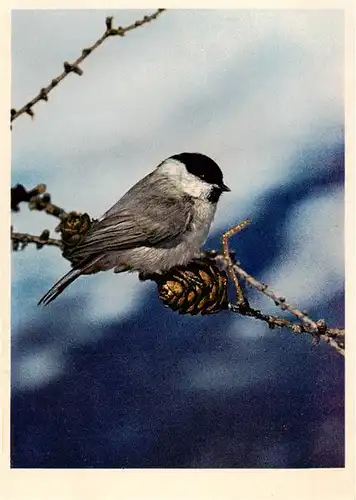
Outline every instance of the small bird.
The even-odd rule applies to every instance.
[[[39,304],[48,304],[52,301],[79,276],[114,269],[114,272],[137,271],[142,279],[146,279],[155,274],[163,274],[173,267],[186,265],[194,259],[200,256],[200,250],[206,239],[216,211],[217,203],[222,193],[231,190],[224,184],[222,171],[215,161],[203,154],[183,152],[170,157],[162,162],[150,173],[139,181],[99,219],[94,222],[81,241],[67,253],[73,268],[54,285],[40,300]]]

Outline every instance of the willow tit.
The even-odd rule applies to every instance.
[[[116,272],[137,271],[143,277],[163,273],[176,266],[185,265],[200,255],[200,249],[206,239],[222,192],[231,190],[223,183],[223,175],[218,165],[210,158],[202,154],[185,152],[170,157],[158,165],[155,170],[143,178],[136,184],[98,220],[94,222],[80,243],[67,254],[73,268],[52,287],[41,299],[39,303],[48,304],[79,276],[112,269]]]

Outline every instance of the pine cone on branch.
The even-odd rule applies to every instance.
[[[227,287],[227,278],[226,273],[213,264],[205,261],[193,262],[184,267],[178,267],[163,275],[155,277],[158,289],[158,295],[165,305],[174,311],[178,311],[181,314],[202,315],[215,313],[228,308]]]

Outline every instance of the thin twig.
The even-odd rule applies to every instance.
[[[108,38],[112,36],[119,36],[123,37],[126,33],[139,27],[149,23],[158,17],[163,12],[167,9],[160,8],[150,15],[144,17],[125,27],[112,28],[113,17],[106,17],[106,29],[102,36],[92,45],[82,50],[82,54],[72,63],[64,62],[64,71],[52,80],[49,85],[41,89],[37,95],[18,110],[13,108],[10,113],[12,122],[21,115],[26,113],[33,118],[34,116],[33,106],[42,100],[48,102],[48,94],[64,79],[71,73],[75,73],[80,76],[83,74],[83,70],[78,66],[82,62]]]
[[[51,195],[48,193],[43,193],[45,194],[38,195],[30,199],[28,204],[30,210],[44,211],[44,212],[57,218],[63,220],[67,216],[67,212],[62,208],[52,203],[51,199]]]
[[[64,209],[52,203],[50,194],[46,192],[46,184],[39,184],[30,190],[27,190],[22,184],[18,184],[11,188],[11,210],[17,213],[20,209],[19,204],[22,202],[27,202],[30,210],[34,210],[43,211],[62,220],[68,215]]]
[[[342,355],[345,356],[345,330],[343,329],[331,329],[327,328],[324,334],[321,334],[320,337],[323,340],[327,343],[328,343],[336,350]]]
[[[35,244],[38,250],[44,246],[54,246],[58,247],[62,249],[63,245],[60,240],[56,239],[49,238],[49,234],[50,234],[48,230],[44,230],[40,236],[37,236],[26,233],[16,233],[11,230],[11,238],[13,245],[14,250],[24,249],[29,243]]]
[[[268,285],[264,284],[260,282],[250,275],[243,269],[240,266],[236,261],[232,263],[232,260],[228,244],[231,238],[252,222],[248,218],[239,224],[234,226],[223,234],[222,238],[223,254],[224,258],[228,265],[229,273],[232,270],[244,279],[251,285],[272,299],[275,303],[278,306],[283,310],[287,310],[299,319],[303,324],[307,325],[310,331],[318,334],[320,329],[317,324],[306,315],[287,302],[285,298],[276,294],[273,290],[269,289]],[[243,292],[237,280],[238,287],[237,291],[238,297]],[[233,279],[234,283],[236,287],[236,280]],[[242,301],[238,300],[238,305]]]
[[[244,307],[249,305],[244,295],[236,275],[234,271],[232,258],[231,257],[228,243],[230,238],[245,228],[251,222],[248,218],[239,224],[231,228],[227,231],[223,233],[221,240],[222,241],[223,253],[224,258],[227,264],[227,270],[231,279],[235,286],[236,294],[237,305]]]
[[[302,323],[298,324],[283,318],[271,315],[264,314],[259,310],[254,309],[249,306],[244,308],[245,307],[229,303],[229,309],[233,312],[238,313],[245,316],[252,317],[265,322],[268,324],[269,328],[274,329],[275,327],[286,328],[290,329],[295,334],[306,333],[310,334],[315,338],[313,333]],[[345,356],[345,331],[342,329],[331,329],[327,328],[324,332],[318,335],[318,339],[321,339],[330,345],[342,355]]]
[[[20,210],[19,205],[22,202],[30,202],[31,199],[46,192],[46,184],[39,184],[30,190],[26,190],[23,185],[19,184],[11,188],[11,211],[17,212]]]
[[[294,334],[303,333],[308,333],[312,335],[314,344],[322,339],[336,349],[340,354],[344,355],[345,351],[345,333],[343,329],[328,329],[325,322],[322,318],[316,322],[287,302],[285,298],[278,295],[265,284],[260,282],[245,271],[235,259],[229,248],[229,241],[231,237],[244,228],[251,222],[247,219],[224,233],[222,237],[223,254],[215,254],[215,259],[219,260],[223,259],[228,269],[229,273],[238,274],[252,286],[269,297],[283,310],[287,310],[302,322],[297,324],[283,318],[265,314],[258,310],[252,308],[244,297],[243,292],[237,279],[233,279],[237,294],[237,304],[229,304],[229,309],[234,312],[261,320],[267,322],[270,328],[279,327],[286,327],[292,330]],[[243,296],[243,301],[240,297],[241,293]]]
[[[309,330],[317,334],[319,333],[319,329],[315,321],[311,319],[306,315],[287,302],[285,298],[278,295],[265,284],[260,282],[256,279],[250,275],[235,262],[233,266],[235,272],[244,279],[252,286],[273,300],[277,306],[279,306],[283,310],[288,310],[292,314],[298,318],[301,322],[307,326]]]

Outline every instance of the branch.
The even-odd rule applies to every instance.
[[[43,211],[60,219],[64,218],[68,215],[65,210],[51,202],[51,195],[46,192],[46,184],[40,184],[30,190],[26,190],[23,185],[17,184],[15,187],[11,188],[11,210],[15,212],[21,211],[19,205],[22,202],[27,202],[30,210],[34,210]]]
[[[223,254],[215,253],[215,259],[224,261],[227,265],[229,274],[234,273],[236,278],[232,280],[235,286],[237,298],[236,304],[229,303],[229,309],[234,312],[261,320],[267,322],[270,328],[279,327],[286,327],[292,330],[294,334],[304,333],[308,333],[313,336],[313,346],[322,339],[336,349],[340,354],[345,355],[345,329],[328,329],[325,320],[320,319],[316,322],[286,301],[284,297],[280,296],[273,291],[265,284],[260,282],[255,278],[248,274],[235,260],[229,249],[228,243],[229,239],[247,226],[251,222],[247,219],[224,233],[222,237]],[[252,286],[273,300],[276,306],[279,306],[283,311],[287,310],[292,314],[299,319],[301,323],[294,323],[283,318],[264,314],[259,310],[251,308],[241,289],[236,274],[240,276]]]
[[[42,211],[59,219],[60,222],[54,231],[61,233],[61,240],[50,238],[50,231],[46,229],[38,236],[27,233],[15,233],[11,226],[11,233],[12,247],[14,251],[22,250],[30,243],[36,244],[37,249],[41,249],[45,245],[52,246],[56,246],[62,249],[64,253],[62,254],[66,259],[66,250],[68,250],[78,243],[89,228],[92,222],[88,214],[82,214],[75,212],[67,212],[62,208],[52,203],[50,194],[46,192],[46,187],[43,183],[30,190],[26,190],[23,186],[18,184],[11,189],[11,205],[12,211],[18,212],[20,210],[19,205],[22,202],[27,202],[30,210]]]
[[[16,186],[11,188],[11,210],[17,212],[20,210],[19,205],[22,202],[29,202],[32,198],[44,193],[45,193],[46,189],[46,184],[39,184],[34,188],[29,191],[25,189],[23,185],[17,184]]]
[[[27,114],[33,118],[34,116],[33,106],[37,104],[40,100],[48,102],[48,94],[63,80],[71,73],[74,73],[80,76],[83,74],[83,70],[78,66],[110,36],[120,36],[122,37],[128,32],[149,23],[157,18],[157,17],[167,9],[157,9],[154,13],[134,22],[134,23],[125,27],[112,28],[113,17],[106,17],[106,29],[102,36],[92,45],[82,50],[82,54],[72,64],[66,61],[63,63],[64,71],[52,80],[49,85],[41,89],[37,95],[18,110],[14,108],[11,109],[10,117],[11,123],[22,114]]]
[[[316,334],[307,329],[306,325],[294,323],[283,318],[264,314],[259,310],[254,309],[249,306],[246,308],[242,308],[237,305],[229,303],[229,309],[233,312],[258,319],[267,323],[270,329],[274,329],[275,327],[288,328],[295,334],[307,333],[312,335],[314,340],[313,344],[315,345],[321,339],[327,343],[328,343],[342,355],[345,356],[345,329],[337,329],[327,328],[325,323],[322,319],[320,322],[322,329]]]
[[[61,240],[49,238],[50,233],[49,230],[44,230],[40,236],[36,236],[26,233],[14,233],[11,227],[11,231],[12,249],[15,251],[22,250],[30,243],[34,243],[37,249],[41,249],[44,245],[50,246],[54,246],[58,247],[62,249],[63,247]]]
[[[275,305],[279,306],[283,310],[288,310],[292,314],[298,318],[301,322],[307,326],[309,330],[317,334],[319,330],[318,325],[305,314],[297,309],[289,303],[288,303],[284,297],[278,295],[265,284],[260,282],[249,274],[236,263],[234,263],[233,266],[234,271],[244,279],[252,286],[270,298],[274,301]]]

